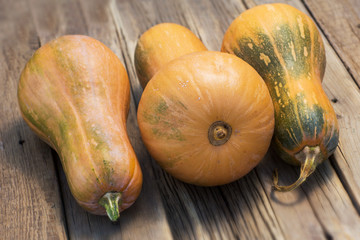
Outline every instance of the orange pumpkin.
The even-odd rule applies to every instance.
[[[148,84],[143,93],[138,108],[138,122],[142,138],[150,154],[160,165],[164,169],[175,177],[185,182],[203,186],[211,186],[225,184],[238,179],[246,174],[258,164],[267,151],[272,137],[274,126],[274,111],[270,95],[264,82],[255,70],[245,62],[232,55],[218,52],[205,51],[190,54],[176,59],[161,68]]]
[[[189,53],[207,50],[203,43],[197,38],[195,34],[185,27],[174,23],[162,23],[152,27],[148,30],[139,38],[135,51],[134,59],[137,75],[140,81],[141,86],[144,88],[153,75],[164,65],[172,60]]]
[[[133,204],[140,192],[142,184],[142,173],[134,151],[129,141],[126,130],[126,122],[129,106],[129,83],[127,74],[122,64],[115,54],[103,44],[92,38],[85,36],[63,36],[46,44],[36,51],[23,70],[18,87],[18,100],[21,112],[25,120],[33,131],[52,147],[59,155],[71,192],[79,204],[90,213],[103,215],[107,213],[111,220],[115,221],[119,217],[119,213]]]

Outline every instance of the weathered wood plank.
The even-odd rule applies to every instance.
[[[152,172],[146,151],[141,141],[136,119],[136,108],[132,100],[127,125],[130,139],[142,167],[144,180],[143,188],[140,197],[133,206],[122,213],[120,219],[119,224],[115,225],[110,222],[106,217],[95,216],[87,213],[77,205],[69,190],[63,170],[60,172],[70,238],[75,239],[145,239],[172,239],[172,234],[168,226],[165,213],[158,190],[153,177]],[[114,51],[124,63],[123,54],[128,54],[121,51],[119,35],[114,25],[111,16],[109,5],[109,1],[80,1],[76,2],[64,0],[60,1],[37,1],[32,1],[32,7],[37,25],[37,31],[40,37],[42,44],[61,35],[68,34],[85,34],[95,38],[101,41]],[[46,12],[47,8],[53,9],[53,15]]]
[[[356,0],[339,1],[335,0],[303,0],[304,3],[314,17],[338,55],[342,60],[347,69],[353,76],[359,87],[360,85],[360,8],[360,1]]]
[[[209,50],[216,51],[220,51],[223,36],[227,28],[234,19],[242,12],[246,10],[246,6],[239,1],[235,0],[223,1],[212,0],[208,1],[200,1],[195,4],[193,0],[187,0],[183,2],[186,7],[183,7],[187,9],[184,14],[186,14],[187,19],[193,19],[193,28],[198,31],[204,43],[208,48]]]
[[[360,140],[360,91],[338,58],[331,57],[330,54],[335,55],[334,51],[328,51],[327,58],[328,66],[326,72],[323,86],[330,99],[334,101],[333,105],[339,121],[340,129],[340,139],[339,146],[335,154],[332,162],[336,170],[352,199],[354,205],[360,214],[360,167],[359,158],[360,148],[359,144]]]
[[[296,180],[299,170],[283,163],[274,153],[271,153],[271,158],[264,160],[256,169],[262,183],[267,191],[270,202],[279,222],[283,228],[287,239],[304,239],[302,235],[306,235],[306,239],[330,238],[331,239],[355,239],[360,235],[359,228],[360,220],[348,194],[341,183],[329,161],[324,162],[300,188],[290,193],[271,192],[271,176],[274,168],[279,168],[280,176],[284,184],[289,184]],[[317,225],[313,225],[314,217],[316,219]]]
[[[22,70],[34,51],[39,46],[38,39],[31,16],[27,10],[28,6],[27,1],[0,1],[0,29],[1,33],[0,42],[0,117],[0,203],[0,218],[0,239],[67,239],[65,219],[62,202],[55,169],[50,149],[34,135],[22,119],[17,104],[17,84]]]

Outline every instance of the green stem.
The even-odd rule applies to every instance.
[[[121,200],[122,194],[118,192],[108,192],[99,200],[99,204],[104,207],[110,220],[114,222],[117,221],[120,215],[120,212],[119,207],[121,204]]]
[[[319,146],[314,147],[310,147],[306,146],[302,151],[295,156],[301,163],[301,168],[300,175],[296,182],[288,186],[279,186],[278,183],[278,173],[276,169],[273,176],[273,182],[274,186],[273,186],[275,190],[283,192],[287,192],[293,190],[302,184],[306,179],[309,176],[313,173],[319,163],[318,158],[320,151],[320,150]]]

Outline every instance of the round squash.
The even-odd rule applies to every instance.
[[[298,186],[315,170],[316,166],[329,157],[335,151],[339,137],[339,130],[335,112],[321,85],[325,70],[326,61],[323,41],[313,21],[305,14],[295,8],[285,4],[267,4],[258,6],[246,11],[236,18],[225,33],[222,46],[222,51],[234,54],[247,62],[257,70],[267,84],[273,101],[275,112],[275,128],[273,144],[282,159],[291,164],[301,165],[301,171],[299,179],[290,186],[278,186],[277,172],[274,179],[275,189],[282,191],[290,191]]]
[[[25,67],[21,75],[18,87],[18,100],[22,116],[33,131],[52,147],[59,155],[71,192],[78,203],[86,210],[93,214],[108,215],[114,222],[119,217],[119,213],[133,204],[140,192],[142,184],[142,173],[134,151],[129,141],[126,130],[126,120],[129,108],[129,93],[130,89],[127,73],[121,62],[113,52],[103,44],[93,38],[77,35],[68,35],[56,39],[46,44],[36,51]]]
[[[148,84],[143,93],[138,108],[138,122],[142,138],[149,152],[162,168],[175,177],[185,182],[202,186],[214,186],[228,183],[238,179],[246,174],[258,164],[267,151],[271,141],[274,127],[274,110],[268,90],[262,79],[254,69],[245,62],[232,55],[219,52],[204,51],[190,54],[176,59],[161,68]]]
[[[174,59],[189,53],[207,50],[201,40],[197,38],[195,34],[185,27],[174,23],[162,23],[152,27],[144,33],[139,39],[136,46],[134,59],[136,71],[141,85],[144,89],[148,82],[159,69],[164,65]]]

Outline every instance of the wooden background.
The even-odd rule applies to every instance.
[[[304,185],[290,193],[271,192],[271,176],[274,168],[279,168],[281,184],[292,183],[298,177],[298,169],[287,165],[281,161],[270,151],[258,167],[242,179],[227,185],[209,188],[192,186],[176,180],[160,169],[150,157],[141,141],[136,119],[136,110],[142,91],[134,71],[133,54],[138,37],[151,26],[163,22],[175,22],[190,28],[210,50],[219,50],[224,32],[235,17],[245,10],[259,4],[273,2],[269,0],[127,0],[107,1],[85,0],[0,0],[0,239],[302,239],[360,239],[360,36],[360,0],[278,0],[294,6],[310,15],[316,22],[324,37],[327,56],[327,68],[323,86],[336,111],[340,126],[340,143],[334,155],[320,166]],[[135,204],[123,213],[119,224],[113,224],[105,217],[95,216],[87,213],[79,207],[71,195],[60,163],[56,154],[32,132],[22,119],[18,110],[16,94],[20,72],[35,50],[48,41],[63,34],[85,34],[102,41],[117,54],[126,67],[130,78],[132,91],[130,112],[128,122],[128,131],[142,168],[144,176],[144,183],[141,195]]]

